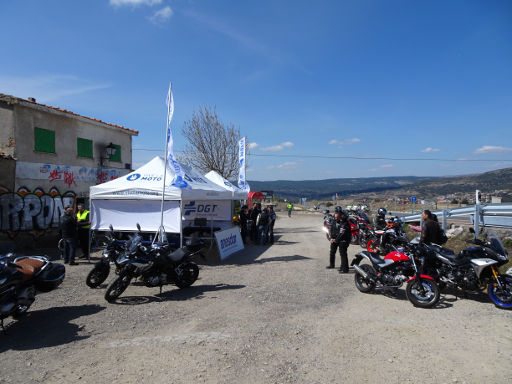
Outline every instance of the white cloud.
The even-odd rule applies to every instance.
[[[257,148],[258,146],[258,144],[254,142],[251,142],[250,144],[249,142],[247,146],[249,150],[250,149]]]
[[[473,151],[476,154],[494,153],[501,152],[508,152],[512,151],[512,148],[505,147],[501,146],[495,146],[485,145]]]
[[[428,147],[420,151],[426,153],[434,152],[438,152],[441,150],[437,148]]]
[[[285,142],[278,145],[269,147],[260,148],[260,150],[265,151],[279,151],[284,149],[285,148],[290,148],[294,146],[294,143],[290,142]]]
[[[22,98],[35,97],[37,102],[48,103],[56,101],[68,96],[80,94],[108,88],[113,85],[109,83],[99,83],[79,78],[73,75],[60,75],[47,74],[43,75],[38,75],[30,77],[0,76],[0,84],[2,84],[2,92],[14,96]]]
[[[395,166],[392,164],[383,164],[376,168],[369,169],[369,171],[374,172],[380,171],[384,169],[392,168]]]
[[[110,0],[109,2],[111,6],[119,7],[124,6],[129,6],[136,7],[142,5],[152,6],[161,4],[163,0]]]
[[[294,168],[299,164],[296,162],[284,162],[284,163],[277,165],[271,165],[266,168],[271,169],[277,168],[280,169]]]
[[[173,12],[170,6],[167,6],[155,12],[149,19],[154,23],[162,23],[168,20],[173,14]]]
[[[337,146],[342,147],[344,146],[349,145],[360,142],[361,140],[358,138],[351,138],[347,139],[341,140],[334,139],[330,140],[329,143],[331,145],[339,145]]]

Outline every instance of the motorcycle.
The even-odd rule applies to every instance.
[[[361,233],[360,228],[368,225],[370,221],[366,214],[362,211],[354,211],[352,215],[348,219],[350,225],[351,231],[351,244],[357,244],[361,242],[360,237]]]
[[[19,319],[22,315],[26,313],[35,300],[35,297],[38,292],[48,292],[54,290],[61,284],[65,277],[65,266],[61,264],[53,263],[45,257],[39,256],[31,256],[15,257],[12,253],[0,258],[0,314],[1,328],[5,331],[3,323],[4,319],[11,316],[15,319]]]
[[[406,295],[409,301],[415,306],[425,308],[433,307],[439,301],[440,295],[440,290],[433,277],[421,273],[417,265],[413,252],[400,248],[396,248],[395,250],[386,254],[383,258],[379,255],[367,251],[363,251],[358,254],[352,262],[355,272],[355,285],[360,292],[366,293],[373,292],[377,287],[394,292],[398,289],[406,282]],[[366,260],[370,263],[360,264],[362,260]]]
[[[386,228],[382,230],[372,230],[374,229],[366,230],[369,232],[366,236],[368,239],[366,246],[367,251],[374,253],[379,253],[377,252],[386,253],[389,251],[389,246],[397,241],[400,243],[408,242],[405,236],[403,229],[401,220],[397,218],[389,218],[386,224]]]
[[[419,246],[420,252],[424,258],[425,268],[434,277],[441,287],[447,285],[467,291],[482,291],[487,287],[490,298],[497,307],[503,309],[512,309],[512,276],[507,274],[499,274],[498,268],[508,262],[509,258],[508,254],[494,231],[488,231],[485,235],[485,240],[476,239],[466,241],[474,245],[456,254],[451,250],[436,244],[424,244]]]
[[[102,284],[107,278],[110,272],[110,265],[112,264],[116,265],[116,271],[120,267],[117,263],[118,258],[124,250],[125,241],[116,239],[114,233],[112,225],[109,225],[110,231],[108,237],[108,241],[102,253],[100,261],[96,262],[93,268],[86,277],[86,284],[91,288],[95,288]]]
[[[140,234],[140,227],[137,225],[139,229],[139,233],[135,235],[128,241],[125,253],[121,254],[118,259],[119,271],[118,277],[108,286],[104,297],[109,302],[114,302],[126,289],[133,278],[141,278],[144,283],[147,287],[160,287],[160,293],[162,290],[162,286],[168,284],[174,284],[180,288],[184,288],[190,286],[197,280],[199,273],[199,268],[197,264],[192,261],[193,256],[199,253],[205,243],[198,239],[192,239],[188,241],[186,246],[171,252],[171,247],[167,244],[153,244],[149,247],[142,245],[142,238]]]
[[[323,210],[322,212],[324,215],[323,221],[323,225],[322,229],[325,233],[326,231],[326,237],[329,241],[330,237],[329,238],[330,230],[330,222],[333,218],[333,216],[334,215],[330,214],[329,210]]]

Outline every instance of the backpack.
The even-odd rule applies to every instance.
[[[446,235],[444,230],[439,226],[438,240],[437,244],[441,245],[445,244],[448,240],[448,238]]]

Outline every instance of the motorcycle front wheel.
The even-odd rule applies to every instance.
[[[99,267],[101,266],[95,266],[89,273],[86,279],[86,284],[91,288],[95,288],[102,284],[107,278],[109,274],[110,268],[105,266]]]
[[[104,296],[107,302],[111,303],[115,301],[126,289],[129,285],[131,281],[131,277],[127,275],[120,275],[108,286]]]
[[[356,287],[359,291],[363,293],[367,293],[372,292],[375,288],[375,283],[369,279],[365,278],[356,271],[355,273],[354,280]],[[358,266],[366,273],[370,276],[376,276],[375,269],[371,265],[367,264],[363,264]]]
[[[414,306],[424,308],[428,308],[432,307],[437,304],[440,298],[440,291],[437,284],[433,280],[423,279],[415,279],[407,283],[406,290],[406,295],[408,299]]]
[[[197,279],[199,274],[199,267],[193,262],[188,262],[181,265],[182,275],[177,279],[176,284],[179,288],[184,288],[188,287],[194,283]]]
[[[498,308],[505,309],[512,309],[512,276],[507,274],[503,274],[498,277],[502,287],[493,279],[489,284],[488,289],[489,295],[491,299]]]

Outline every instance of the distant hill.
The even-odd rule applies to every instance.
[[[432,178],[408,176],[409,177],[383,177],[361,178],[345,178],[318,180],[292,181],[281,180],[273,181],[249,181],[252,191],[274,191],[274,195],[281,198],[296,199],[304,197],[309,200],[313,199],[324,200],[330,199],[336,193],[340,196],[345,196],[360,193],[377,192],[381,191],[394,190],[413,185],[419,182],[432,179]]]
[[[303,197],[308,199],[327,200],[331,199],[333,195],[344,196],[366,193],[380,193],[385,194],[390,193],[411,195],[416,194],[425,198],[430,198],[457,193],[470,193],[478,189],[485,193],[494,193],[498,192],[503,196],[512,198],[512,167],[478,174],[448,177],[383,177],[361,178],[345,178],[318,180],[292,181],[281,180],[275,181],[249,181],[252,191],[274,191],[274,195],[280,198],[297,199]]]

